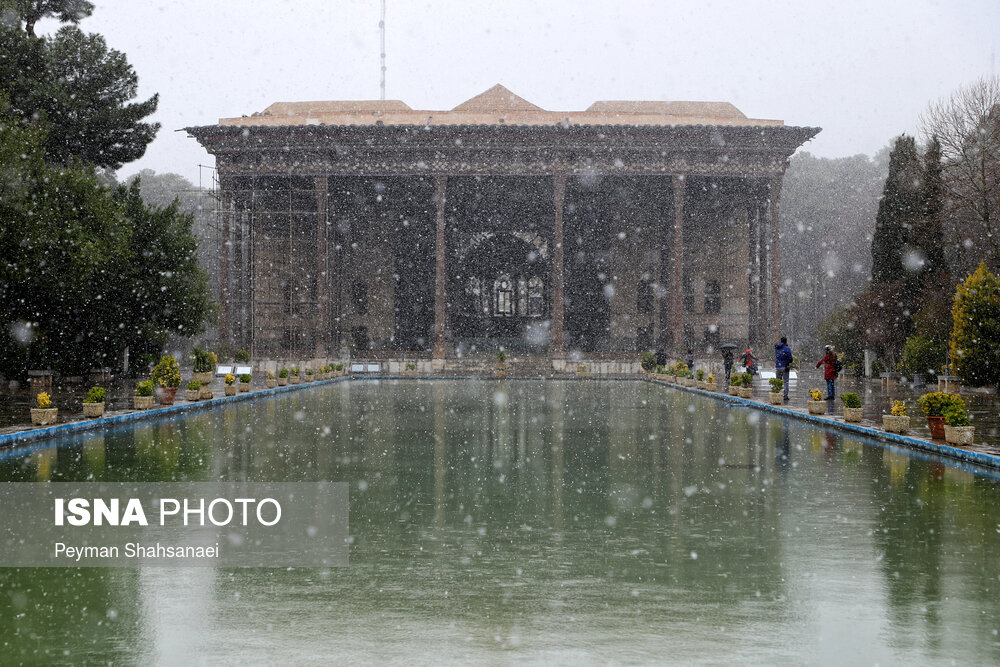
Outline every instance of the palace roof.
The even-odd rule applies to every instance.
[[[413,109],[400,100],[277,102],[250,116],[219,119],[219,126],[302,126],[313,125],[346,126],[389,125],[399,126],[448,125],[487,125],[570,126],[585,125],[662,126],[695,125],[749,127],[784,126],[783,120],[750,119],[728,102],[650,101],[598,101],[583,111],[548,111],[533,104],[499,84],[449,110],[439,111]]]

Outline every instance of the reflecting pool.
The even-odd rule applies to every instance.
[[[35,660],[143,663],[277,663],[343,661],[452,662],[522,660],[559,663],[621,662],[920,663],[997,664],[1000,660],[1000,484],[990,475],[656,385],[635,381],[367,381],[338,383],[236,404],[180,419],[140,425],[6,455],[0,462],[1,480],[278,481],[348,481],[351,486],[351,565],[334,569],[0,569],[0,662]]]

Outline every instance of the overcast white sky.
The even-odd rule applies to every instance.
[[[499,82],[533,103],[550,110],[580,110],[601,99],[730,101],[749,117],[783,119],[787,124],[823,127],[823,132],[804,149],[827,158],[875,152],[901,131],[915,133],[918,116],[927,103],[991,71],[1000,36],[1000,1],[984,0],[699,1],[387,0],[387,96],[421,109],[448,109]],[[274,101],[379,98],[379,0],[95,0],[96,10],[81,28],[105,35],[111,47],[125,52],[139,75],[141,96],[161,93],[156,119],[164,126],[144,158],[121,169],[122,177],[144,168],[179,173],[198,183],[198,164],[213,165],[212,158],[180,129],[261,110]]]

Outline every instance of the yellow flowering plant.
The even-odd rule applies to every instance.
[[[818,389],[809,389],[809,393],[812,401],[819,401],[823,399],[822,392]]]
[[[891,412],[892,416],[906,416],[907,410],[906,404],[904,402],[893,400],[891,408]]]
[[[51,407],[51,398],[49,394],[45,392],[40,392],[36,397],[37,407],[41,409],[47,409]]]

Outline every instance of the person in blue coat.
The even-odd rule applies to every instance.
[[[783,388],[783,401],[789,401],[789,387],[790,369],[792,364],[793,356],[792,352],[787,343],[787,338],[782,336],[779,343],[775,344],[775,359],[776,377],[782,379],[784,383]]]

